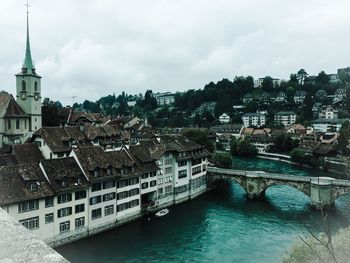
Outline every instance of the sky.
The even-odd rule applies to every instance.
[[[76,102],[82,102],[86,99],[95,101],[103,96],[124,91],[128,94],[138,94],[150,89],[154,92],[172,92],[203,88],[210,81],[216,82],[224,78],[232,79],[236,76],[245,76],[250,75],[257,78],[268,75],[276,78],[288,79],[290,74],[304,68],[311,76],[323,70],[329,73],[335,73],[338,68],[350,66],[350,15],[350,1],[346,0],[158,0],[73,0],[30,0],[30,35],[32,54],[37,71],[42,77],[42,96],[61,101],[65,104]],[[25,49],[26,17],[25,0],[1,0],[0,15],[0,89],[15,94],[15,74],[19,72],[24,58]]]

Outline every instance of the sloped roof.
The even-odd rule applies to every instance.
[[[4,110],[5,108],[4,118],[17,117],[28,117],[28,116],[20,107],[15,100],[12,95],[4,91],[1,91],[0,94],[0,112]]]
[[[41,162],[47,176],[52,186],[55,191],[63,191],[72,190],[87,186],[88,182],[80,168],[77,163],[73,157],[66,158],[54,159],[44,160]],[[62,185],[62,179],[68,184],[64,187]],[[79,178],[79,185],[77,182]]]
[[[67,152],[72,148],[63,142],[69,140],[69,136],[68,135],[63,127],[42,127],[40,133],[41,135],[44,140],[52,152],[56,153],[63,152]]]
[[[5,155],[0,155],[0,167],[5,166],[14,165],[18,164],[18,162],[15,155],[13,154],[3,154]]]
[[[45,159],[44,158],[41,152],[36,144],[30,143],[26,143],[24,144],[20,144],[12,145],[12,152],[15,156],[18,162],[18,164],[28,164],[33,163],[38,164],[41,160]]]
[[[20,164],[22,165],[17,165],[2,167],[0,169],[0,205],[4,205],[42,198],[49,196],[53,196],[54,194],[53,190],[47,181],[45,177],[37,164]],[[27,189],[26,181],[30,181],[33,180],[37,180],[38,184],[38,191],[31,191]]]

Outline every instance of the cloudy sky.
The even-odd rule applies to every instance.
[[[227,78],[231,79],[236,75],[251,75],[258,78],[268,75],[278,78],[288,78],[289,74],[303,67],[309,74],[315,74],[322,70],[333,74],[338,68],[350,66],[350,15],[350,0],[344,0],[191,0],[58,0],[31,0],[30,19],[30,30],[32,53],[38,73],[43,77],[42,84],[43,96],[62,101],[67,104],[72,104],[71,96],[77,96],[77,101],[94,100],[109,94],[125,91],[129,94],[137,94],[151,88],[154,92],[177,91],[202,88],[206,83]],[[20,70],[25,50],[25,0],[1,0],[0,15],[0,89],[15,93],[15,81],[14,74]]]

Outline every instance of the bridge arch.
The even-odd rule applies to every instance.
[[[287,186],[298,190],[308,197],[310,198],[310,187],[302,183],[298,182],[292,182],[280,181],[276,181],[266,180],[264,187],[261,189],[265,196],[265,192],[270,188],[274,186]]]
[[[334,187],[334,185],[332,189],[332,193],[331,200],[333,204],[338,198],[344,197],[348,195],[350,196],[350,187]]]

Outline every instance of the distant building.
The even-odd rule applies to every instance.
[[[249,102],[253,101],[254,98],[253,97],[250,93],[248,93],[244,95],[243,98],[243,103],[246,104],[251,103]]]
[[[244,127],[242,124],[222,124],[224,125],[216,126],[212,127],[210,130],[214,132],[215,132],[216,135],[219,136],[223,134],[230,134],[231,137],[235,137],[236,139],[240,138]]]
[[[192,115],[194,116],[196,113],[201,114],[205,113],[203,112],[208,112],[214,115],[216,104],[216,102],[204,102],[206,103],[202,103],[199,107],[195,109]]]
[[[256,113],[247,113],[242,116],[242,120],[245,127],[257,127],[257,128],[265,126],[266,122],[266,117],[264,114]]]
[[[333,84],[337,84],[338,83],[342,81],[340,80],[338,74],[328,74],[329,80],[329,82]]]
[[[294,102],[300,104],[302,104],[304,101],[306,97],[307,93],[306,91],[296,91],[295,95],[294,96]]]
[[[257,78],[259,79],[255,79],[254,82],[254,88],[261,88],[262,86],[262,85],[264,78]],[[273,81],[273,85],[276,86],[281,84],[284,80],[273,78],[272,81]]]
[[[296,113],[291,111],[283,111],[276,113],[274,117],[274,121],[279,124],[283,124],[285,126],[289,126],[295,123],[296,121]]]
[[[324,107],[323,108],[321,112],[320,111],[319,118],[322,119],[338,119],[338,111],[334,109],[333,108],[333,107],[329,105]]]
[[[159,93],[153,94],[154,98],[156,98],[157,102],[158,105],[161,106],[166,105],[170,105],[174,103],[175,101],[175,94],[173,93],[168,92],[164,93]]]
[[[318,119],[311,122],[311,126],[312,126],[315,132],[327,133],[328,132],[338,132],[340,129],[342,125],[345,120],[339,119]]]
[[[136,101],[128,101],[127,103],[129,107],[132,107],[136,106]]]
[[[219,116],[219,119],[220,123],[223,123],[221,124],[225,123],[229,123],[230,121],[230,116],[228,114],[224,113],[223,114]]]
[[[337,89],[334,95],[333,101],[335,102],[340,101],[346,98],[346,90],[344,89]]]
[[[287,96],[285,92],[281,91],[281,93],[280,91],[276,97],[275,101],[278,102],[286,102],[287,100]]]

